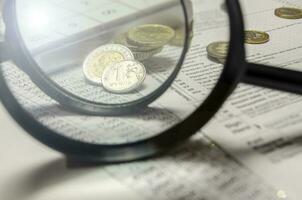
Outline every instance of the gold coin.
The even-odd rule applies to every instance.
[[[135,45],[147,47],[159,48],[169,43],[171,40],[175,35],[175,31],[171,28],[167,26],[163,25],[155,24],[147,24],[145,25],[141,25],[133,28],[128,31],[127,39],[130,44]]]
[[[88,73],[91,77],[96,77],[101,78],[101,76],[106,66],[107,66],[112,63],[124,60],[125,59],[123,55],[121,53],[113,51],[109,51],[107,52],[103,52],[99,55],[94,58],[93,62],[91,62],[91,67],[89,68]]]
[[[209,56],[214,58],[217,59],[226,59],[228,53],[229,43],[227,42],[223,42],[219,41],[221,42],[214,42],[208,45],[207,50],[207,52]]]
[[[86,78],[90,83],[97,84],[101,84],[103,72],[108,65],[125,60],[133,60],[134,58],[133,54],[132,54],[131,50],[124,46],[116,44],[112,44],[108,45],[105,45],[100,47],[96,49],[88,55],[84,62],[83,67],[83,71]]]
[[[293,8],[287,7],[281,7],[283,8],[279,8],[275,10],[275,15],[281,18],[288,19],[301,19],[302,17],[302,9]]]
[[[262,44],[267,43],[270,39],[270,37],[268,33],[259,31],[249,30],[251,31],[245,31],[245,42],[248,44]]]

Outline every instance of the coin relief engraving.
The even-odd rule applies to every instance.
[[[105,68],[110,64],[124,60],[129,60],[134,59],[134,57],[131,51],[126,47],[121,45],[115,44],[108,44],[110,45],[105,45],[98,48],[91,53],[89,55],[86,59],[83,66],[83,69],[86,79],[92,83],[97,84],[102,84],[102,74]]]
[[[267,43],[270,39],[270,37],[268,33],[259,31],[246,31],[245,34],[245,42],[248,44],[262,44]]]
[[[126,93],[130,92],[139,88],[145,79],[146,77],[146,70],[143,64],[140,63],[136,61],[123,61],[116,63],[112,64],[105,69],[102,78],[102,80],[104,88],[110,92],[119,94]]]

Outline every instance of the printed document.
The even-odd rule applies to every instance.
[[[39,187],[44,189],[27,198],[33,200],[53,200],[53,194],[62,199],[80,199],[74,195],[77,188],[81,191],[89,190],[88,199],[103,199],[92,195],[97,194],[113,199],[112,194],[117,199],[140,199],[210,200],[268,200],[283,199],[300,200],[302,196],[301,185],[302,181],[302,97],[296,95],[248,85],[240,84],[234,93],[208,125],[201,130],[187,143],[164,157],[146,161],[126,164],[97,167],[86,171],[74,169],[82,175],[78,181],[65,182],[57,187],[50,187],[47,182]],[[219,0],[194,0],[193,4],[204,4],[204,9],[194,10],[194,38],[184,66],[179,76],[170,90],[144,112],[154,113],[154,122],[148,130],[139,128],[144,121],[144,113],[134,117],[120,119],[92,117],[80,116],[69,111],[48,97],[35,86],[28,77],[12,63],[6,62],[1,66],[12,90],[24,107],[32,112],[43,124],[47,125],[69,137],[95,143],[118,142],[123,129],[123,140],[130,136],[136,139],[157,133],[159,127],[169,126],[185,117],[196,108],[217,80],[217,75],[222,69],[222,65],[208,59],[204,42],[213,42],[221,35],[220,40],[228,40],[222,33],[228,30],[227,13],[217,12],[223,2]],[[302,7],[301,1],[269,0],[241,0],[247,29],[266,31],[271,35],[270,43],[257,46],[247,45],[247,56],[249,61],[273,65],[278,67],[301,70],[302,64],[302,37],[298,37],[302,32],[302,20],[284,20],[274,16],[274,9],[285,5],[289,6]],[[70,91],[77,91],[85,95],[90,95],[88,89],[80,83],[80,79],[74,78],[81,72],[71,67],[68,71],[58,72],[51,72],[56,81],[65,83]],[[0,180],[10,179],[10,182],[0,183],[0,194],[3,199],[18,199],[16,191],[3,189],[15,183],[9,174],[0,174]],[[31,47],[36,48],[62,38],[39,37],[32,36]],[[99,138],[99,134],[106,128],[113,134]],[[162,78],[160,74],[154,73],[150,81],[156,81]],[[84,21],[77,18],[71,18],[69,24]],[[80,12],[84,12],[80,4],[74,3],[75,8]],[[53,0],[54,6],[65,2]],[[135,0],[143,5],[149,0]],[[87,185],[80,185],[80,180],[87,181]],[[164,53],[175,53],[167,49]],[[71,171],[63,172],[75,176]],[[218,3],[212,9],[213,1]],[[165,108],[167,101],[172,103]],[[0,153],[0,159],[6,155]],[[198,27],[199,23],[207,26]],[[216,73],[209,74],[209,69]],[[91,94],[97,98],[99,94]],[[54,177],[58,172],[52,172]],[[152,1],[156,4],[161,1]]]

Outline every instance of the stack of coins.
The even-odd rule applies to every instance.
[[[175,31],[168,26],[156,24],[145,24],[147,25],[142,25],[132,28],[126,33],[121,34],[113,40],[115,44],[104,45],[91,52],[84,61],[83,71],[86,78],[91,84],[101,85],[109,92],[119,94],[128,93],[138,89],[143,83],[146,77],[146,69],[144,65],[138,61],[145,60],[162,51],[165,45],[169,43],[175,36]]]
[[[175,30],[168,26],[157,24],[147,24],[145,25],[141,25],[130,29],[127,33],[123,33],[117,36],[114,41],[116,44],[120,44],[125,46],[129,48],[132,52],[136,60],[143,61],[161,52],[164,46],[168,44],[175,36]]]

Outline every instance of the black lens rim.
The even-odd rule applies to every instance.
[[[0,97],[7,110],[20,126],[32,136],[44,144],[70,157],[74,157],[83,161],[88,161],[108,163],[125,162],[152,157],[172,148],[186,141],[189,137],[193,135],[212,118],[235,88],[244,74],[246,68],[245,61],[244,36],[244,31],[243,18],[238,0],[226,0],[230,20],[231,32],[230,47],[228,57],[222,74],[217,84],[212,92],[201,106],[190,116],[182,122],[159,135],[133,143],[114,145],[107,145],[91,144],[74,140],[61,135],[48,128],[41,124],[29,113],[20,105],[10,90],[3,75],[2,68],[0,71]],[[15,48],[14,59],[18,60],[20,51]],[[189,27],[187,23],[186,28],[186,39],[189,40]],[[17,63],[22,62],[20,59]]]

